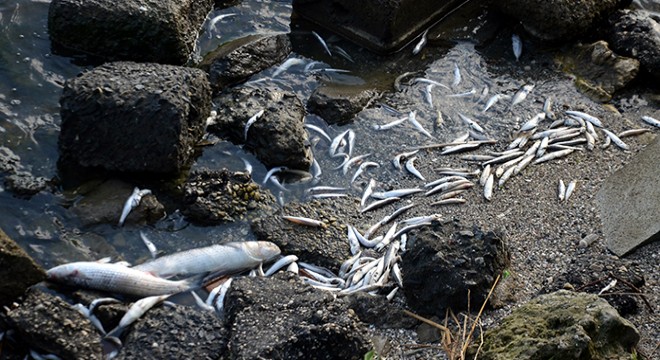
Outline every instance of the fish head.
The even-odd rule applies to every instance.
[[[46,273],[48,280],[53,282],[69,284],[79,282],[83,277],[81,272],[79,268],[76,263],[70,263],[57,266],[48,270]]]
[[[257,258],[262,260],[260,261],[266,262],[272,259],[281,254],[280,248],[275,244],[271,242],[267,241],[251,241],[245,243],[245,249],[252,257]]]

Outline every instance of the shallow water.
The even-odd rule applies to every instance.
[[[341,127],[329,126],[320,118],[309,114],[306,121],[324,127],[332,137],[350,127],[357,133],[356,154],[372,153],[369,159],[382,163],[380,168],[369,170],[369,174],[392,187],[405,176],[388,165],[392,155],[432,141],[442,142],[450,140],[466,130],[458,116],[459,112],[480,122],[491,137],[506,138],[512,126],[517,126],[540,110],[546,94],[561,93],[572,86],[571,81],[545,83],[551,64],[536,62],[534,52],[543,51],[526,41],[521,63],[516,63],[510,49],[511,29],[491,30],[493,36],[476,45],[471,41],[449,42],[447,46],[428,47],[417,57],[410,53],[412,46],[388,57],[376,56],[322,30],[317,30],[331,45],[341,47],[352,56],[353,61],[337,56],[329,57],[311,33],[309,25],[300,21],[290,24],[291,2],[246,0],[240,5],[211,12],[199,36],[196,58],[200,58],[220,44],[252,34],[291,33],[294,50],[291,56],[322,62],[329,67],[350,70],[350,74],[310,74],[297,67],[281,75],[276,84],[284,89],[294,91],[304,102],[319,84],[364,84],[387,91],[380,101],[396,107],[404,113],[415,110],[422,125],[434,134],[435,140],[428,139],[408,124],[383,132],[374,131],[372,126],[397,119],[376,105],[361,112],[353,124]],[[51,179],[57,177],[57,141],[60,120],[58,103],[63,82],[83,70],[69,59],[51,54],[47,31],[48,1],[20,0],[16,2],[0,2],[0,145],[10,148],[21,158],[21,164],[34,175]],[[83,228],[68,207],[81,198],[67,189],[40,193],[30,199],[17,198],[0,188],[0,227],[46,268],[65,262],[110,256],[136,262],[146,259],[149,253],[138,237],[141,230],[162,250],[169,252],[213,243],[252,239],[248,224],[240,222],[214,227],[199,227],[178,221],[173,209],[169,209],[170,218],[154,226],[117,228],[113,223]],[[222,141],[212,147],[207,147],[194,166],[242,170],[244,157],[254,165],[254,178],[259,182],[267,171],[254,157],[233,144]],[[354,184],[334,168],[340,163],[327,155],[327,145],[322,140],[314,150],[324,172],[320,185],[345,186],[355,195],[359,195],[365,176]],[[497,114],[496,119],[481,113],[486,99],[496,93],[514,94],[520,87],[529,83],[536,84],[535,95],[528,98],[529,106],[522,107],[514,113],[508,111],[504,102],[494,107],[491,114]],[[425,85],[404,86],[401,92],[392,91],[393,79],[407,71],[418,71],[422,75],[450,86],[450,90],[439,88],[433,90],[433,109],[426,103],[423,94]],[[485,30],[486,13],[478,9],[473,9],[477,15],[469,25],[448,23],[439,33],[452,34],[454,39],[468,38]],[[310,184],[291,184],[292,191],[283,195],[286,201],[299,199]],[[461,70],[461,82],[453,87],[455,65]],[[473,89],[476,95],[461,97],[446,97],[451,94],[463,93]],[[234,14],[219,20],[212,29],[209,20],[223,14]],[[254,76],[254,80],[272,75],[274,67]],[[437,110],[442,112],[444,123],[437,125]],[[488,96],[480,96],[486,86],[489,90]]]

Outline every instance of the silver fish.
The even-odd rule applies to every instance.
[[[348,195],[344,193],[318,193],[320,194],[315,194],[311,195],[311,197],[317,199],[334,198],[343,197],[347,197]]]
[[[361,202],[360,203],[361,207],[364,207],[368,198],[370,197],[376,184],[376,182],[374,179],[370,179],[369,183],[365,186],[365,189],[361,198]]]
[[[531,162],[535,157],[535,155],[526,155],[524,159],[519,162],[514,168],[513,173],[513,175],[516,175],[522,171],[525,167],[531,163]]]
[[[318,133],[319,134],[330,143],[332,142],[332,139],[330,137],[324,130],[317,126],[311,124],[307,124],[302,125],[306,128],[314,131]]]
[[[483,133],[484,133],[484,130],[478,123],[464,115],[460,113],[458,113],[459,117],[467,124],[472,128],[477,131]]]
[[[371,152],[366,154],[360,155],[352,158],[345,162],[342,167],[342,171],[345,176],[348,172],[348,169],[354,164],[359,162],[366,158],[366,157],[371,156]]]
[[[491,166],[489,163],[483,170],[479,182],[481,186],[485,186],[486,183],[491,172]]]
[[[522,42],[520,38],[517,34],[513,34],[512,37],[512,46],[514,55],[516,59],[516,61],[519,61],[519,59],[522,53],[522,46],[523,46]]]
[[[75,262],[57,266],[47,271],[47,280],[71,286],[141,297],[168,294],[173,294],[187,291],[198,286],[196,279],[173,281],[154,276],[147,272],[125,266],[120,264],[92,262]]]
[[[381,200],[377,201],[376,201],[361,209],[360,213],[364,213],[369,211],[386,205],[397,201],[401,199],[400,197],[388,197],[390,198],[385,198]]]
[[[576,187],[577,183],[577,181],[570,181],[566,188],[566,192],[564,197],[564,201],[568,201],[570,197],[574,191]]]
[[[166,299],[172,295],[168,294],[163,295],[151,296],[143,298],[135,302],[123,316],[120,321],[116,328],[109,332],[107,336],[119,336],[123,330],[134,322],[138,319],[149,310]]]
[[[208,28],[209,28],[209,39],[212,38],[212,30],[215,30],[216,23],[226,18],[237,15],[234,13],[230,13],[228,14],[222,14],[215,17],[210,20]]]
[[[579,111],[575,111],[567,110],[566,114],[574,116],[578,118],[589,122],[598,127],[603,127],[601,120],[591,115]]]
[[[484,187],[484,196],[486,200],[490,201],[492,199],[494,180],[494,174],[490,174],[488,178]]]
[[[419,150],[413,150],[413,151],[401,153],[396,155],[392,160],[392,162],[394,166],[397,170],[401,170],[402,169],[401,164],[401,160],[405,158],[407,158],[419,152]]]
[[[284,166],[277,166],[279,167],[275,167],[269,170],[265,176],[262,182],[262,184],[266,184],[267,181],[276,173],[278,173],[284,171],[288,169],[288,167]]]
[[[454,79],[451,85],[455,87],[460,84],[461,80],[461,73],[459,68],[457,64],[455,64],[454,71]]]
[[[508,179],[512,176],[515,169],[515,166],[511,166],[505,171],[499,179],[498,186],[501,187],[503,186]]]
[[[636,136],[649,132],[651,132],[651,130],[646,128],[642,128],[638,129],[632,129],[624,131],[616,135],[620,138],[632,136]]]
[[[375,192],[371,194],[371,197],[379,199],[399,198],[415,194],[425,190],[418,188],[407,188],[405,189],[399,189],[383,192]]]
[[[606,129],[602,128],[601,130],[610,138],[612,142],[613,142],[620,148],[624,150],[630,150],[629,146],[613,133],[610,131]]]
[[[417,129],[425,135],[431,138],[434,138],[433,135],[428,132],[416,119],[416,111],[411,111],[408,117],[408,119],[415,127]]]
[[[359,240],[354,231],[354,229],[351,225],[347,225],[347,236],[349,243],[350,251],[352,255],[355,255],[359,253],[361,248]]]
[[[424,181],[426,180],[422,174],[415,168],[414,163],[414,162],[417,158],[416,156],[411,158],[405,163],[405,167],[407,171],[421,180]]]
[[[501,94],[497,94],[489,98],[482,112],[485,112],[497,103],[502,97],[502,95]]]
[[[133,269],[153,274],[163,278],[213,272],[218,274],[230,274],[241,270],[253,268],[263,262],[267,262],[280,254],[280,248],[272,242],[264,241],[247,241],[245,242],[231,242],[221,245],[214,245],[200,248],[196,248],[168,255],[134,266]]]
[[[441,183],[425,193],[425,196],[429,196],[434,194],[438,192],[442,192],[450,190],[455,190],[462,186],[470,187],[474,185],[473,183],[466,179],[461,179],[451,182]]]
[[[325,228],[328,226],[322,221],[304,217],[291,216],[283,215],[282,218],[296,224],[314,227],[320,227]]]
[[[558,197],[560,201],[563,201],[565,197],[566,189],[566,187],[562,179],[560,179],[558,185]]]
[[[327,44],[323,38],[317,33],[314,31],[312,31],[312,33],[319,41],[323,47],[324,49],[328,54],[328,55],[332,57],[332,54]]]
[[[439,82],[431,79],[423,78],[416,78],[412,80],[412,83],[416,84],[417,83],[421,83],[432,84],[436,86],[442,87],[448,90],[450,90],[450,87]]]
[[[126,201],[123,208],[118,224],[118,225],[122,227],[127,217],[133,209],[139,206],[142,197],[148,194],[151,194],[151,190],[147,189],[140,190],[138,187],[135,187],[132,193]]]
[[[446,95],[446,97],[454,98],[463,97],[468,97],[473,95],[476,94],[477,90],[474,88],[472,88],[472,89],[468,91],[463,93],[459,93]]]
[[[329,148],[329,155],[334,158],[337,154],[338,149],[341,145],[342,141],[344,141],[344,137],[349,133],[349,130],[346,130],[338,135],[333,139]]]
[[[481,143],[475,142],[469,142],[471,143],[467,143],[449,147],[445,147],[441,153],[441,155],[444,155],[459,152],[473,149],[478,147],[481,146]]]
[[[540,121],[544,120],[547,114],[543,113],[537,113],[533,118],[528,121],[521,127],[519,131],[522,132],[531,130],[537,127]]]
[[[408,120],[408,116],[406,116],[390,122],[382,125],[376,124],[373,125],[373,129],[376,130],[387,130],[401,124],[407,120]]]
[[[339,46],[335,45],[333,45],[333,49],[341,56],[345,58],[347,60],[351,62],[354,62],[354,60],[344,49]]]
[[[140,231],[140,236],[143,242],[147,248],[153,258],[156,258],[158,250],[157,249],[153,242],[150,241],[144,233],[145,232]]]
[[[351,183],[355,182],[356,179],[369,167],[376,167],[377,169],[381,165],[375,162],[363,162],[356,171],[351,180]]]
[[[467,200],[462,198],[455,198],[451,198],[443,199],[439,201],[434,202],[429,205],[434,206],[443,206],[448,205],[463,204],[467,202]]]
[[[263,109],[261,110],[251,117],[249,119],[246,123],[244,127],[244,141],[247,141],[247,137],[249,129],[253,123],[257,121],[264,113]]]
[[[276,77],[293,66],[305,64],[306,61],[302,59],[296,58],[290,58],[283,63],[276,69],[272,75],[272,79]]]
[[[553,120],[557,119],[555,114],[552,110],[552,100],[550,97],[546,97],[543,107],[543,111],[546,115],[546,118]]]
[[[658,127],[660,128],[660,120],[658,120],[650,116],[642,116],[641,119],[645,122],[653,126]]]
[[[435,85],[434,84],[430,84],[426,86],[424,92],[425,99],[431,108],[433,108],[432,90]]]
[[[312,61],[305,65],[303,72],[307,72],[311,71],[314,66],[319,65],[323,65],[323,63],[318,61]]]
[[[277,261],[265,272],[264,276],[270,276],[284,267],[296,261],[298,261],[298,257],[295,255],[289,255],[284,257],[283,257]]]
[[[434,187],[441,184],[452,181],[464,179],[467,180],[466,177],[462,176],[453,175],[451,176],[446,176],[433,181],[424,185],[425,188]]]
[[[527,84],[529,85],[525,85],[513,96],[512,101],[510,107],[512,107],[524,101],[529,94],[534,89],[535,85],[531,84]]]
[[[421,34],[421,36],[420,41],[416,44],[412,52],[413,54],[414,55],[418,54],[426,44],[427,42],[427,37],[428,29]]]
[[[533,163],[534,165],[545,162],[550,160],[569,155],[570,154],[575,151],[572,149],[564,149],[566,150],[562,150],[554,152],[548,153],[539,158],[536,159]]]

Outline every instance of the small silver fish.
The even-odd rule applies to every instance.
[[[401,170],[402,168],[401,163],[402,159],[404,159],[414,155],[420,151],[418,150],[413,150],[413,151],[401,153],[396,155],[392,160],[393,165],[397,170]]]
[[[427,43],[427,37],[428,29],[421,34],[421,36],[420,41],[416,44],[412,52],[414,54],[412,55],[417,55]]]
[[[484,112],[484,113],[498,102],[502,97],[502,95],[500,94],[495,94],[497,95],[493,95],[487,102],[482,112]]]
[[[473,129],[479,132],[483,133],[485,132],[483,128],[475,121],[460,113],[457,113],[461,119]]]
[[[540,121],[544,120],[547,114],[543,113],[537,113],[533,118],[528,121],[521,127],[519,131],[522,132],[531,130],[537,127]]]
[[[417,193],[425,191],[419,188],[407,188],[405,189],[397,189],[389,191],[383,192],[375,192],[371,194],[371,197],[379,199],[398,198],[411,195]]]
[[[484,186],[484,196],[486,200],[490,201],[492,199],[494,180],[494,174],[490,174]]]
[[[560,179],[558,185],[558,197],[560,201],[563,201],[565,197],[566,191],[566,187],[562,179]]]
[[[264,114],[264,110],[262,109],[254,115],[253,116],[249,118],[244,127],[244,140],[246,143],[248,134],[249,129],[252,125],[255,122]]]
[[[535,85],[531,84],[527,84],[529,85],[525,85],[513,96],[512,101],[510,107],[512,107],[520,103],[526,99],[526,98],[531,92],[534,89]]]
[[[215,17],[210,20],[209,23],[208,30],[209,28],[209,39],[212,38],[212,30],[215,30],[216,23],[226,18],[237,15],[234,13],[230,13],[228,14],[222,14]]]
[[[322,221],[304,217],[291,216],[283,215],[282,218],[296,224],[314,227],[320,227],[325,228],[328,226]]]
[[[272,79],[276,77],[293,66],[305,64],[306,62],[305,60],[297,58],[290,58],[283,63],[276,69],[272,75]]]
[[[400,197],[389,197],[372,203],[362,209],[361,209],[360,213],[364,213],[369,211],[386,205],[397,201],[401,199]]]
[[[426,86],[424,91],[425,99],[431,108],[433,108],[432,90],[435,85],[434,84],[430,84]]]
[[[602,128],[601,130],[610,138],[612,142],[613,142],[620,148],[624,150],[630,150],[629,146],[613,133],[610,131],[606,129]]]
[[[170,294],[151,296],[143,298],[135,302],[123,316],[120,321],[116,328],[109,332],[107,336],[119,336],[123,330],[134,322],[138,319],[149,310],[161,302],[168,298]]]
[[[360,203],[361,207],[364,207],[368,198],[370,197],[376,184],[376,182],[374,179],[370,179],[369,183],[365,186],[365,189],[361,198],[361,202]]]
[[[147,189],[140,190],[138,187],[135,187],[132,193],[126,201],[123,208],[118,224],[118,225],[122,227],[127,217],[134,208],[138,207],[141,201],[142,197],[148,194],[151,194],[151,190]]]
[[[452,86],[455,87],[459,85],[461,81],[461,73],[459,68],[457,64],[455,64],[454,71],[454,79],[452,83]]]
[[[514,55],[516,59],[516,61],[519,61],[519,59],[522,53],[522,46],[523,46],[522,42],[520,38],[517,34],[513,34],[512,37],[512,46]]]
[[[653,126],[658,127],[660,128],[660,120],[658,120],[650,116],[642,116],[641,119],[645,122]]]
[[[412,157],[405,163],[405,167],[407,171],[421,180],[424,181],[426,180],[422,174],[415,168],[414,163],[414,161],[418,158],[416,157]]]
[[[314,31],[312,31],[312,33],[319,41],[323,47],[324,49],[328,54],[328,55],[332,57],[332,54],[327,44],[323,38],[317,33]]]
[[[585,112],[567,110],[565,114],[571,115],[584,120],[590,122],[594,125],[602,128],[603,126],[602,122],[597,118],[591,115],[584,113]]]
[[[564,197],[564,201],[568,201],[570,197],[574,191],[576,187],[577,183],[575,180],[570,182],[569,183],[566,188],[566,192]]]
[[[372,126],[374,130],[387,130],[401,124],[407,120],[408,120],[408,115],[404,117],[400,118],[391,122],[381,125],[376,124]]]
[[[145,232],[140,231],[140,237],[150,253],[152,257],[152,258],[156,258],[157,256],[158,251],[156,247],[153,242],[150,241],[144,233]]]
[[[375,162],[368,161],[361,164],[358,169],[353,176],[351,180],[351,183],[355,182],[356,179],[369,167],[376,167],[377,169],[381,165]]]
[[[416,111],[411,111],[408,117],[408,119],[415,127],[418,130],[425,135],[431,138],[434,138],[433,135],[428,132],[416,119]]]
[[[564,149],[566,150],[562,150],[554,152],[548,153],[536,159],[533,163],[535,165],[541,163],[571,154],[575,150],[571,149]]]

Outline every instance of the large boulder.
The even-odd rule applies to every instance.
[[[604,19],[618,9],[630,4],[631,0],[502,0],[495,2],[503,12],[519,20],[528,32],[539,39],[555,41],[577,37],[583,35],[599,21]]]
[[[611,175],[604,183],[597,197],[601,220],[603,227],[603,235],[606,240],[608,249],[619,256],[623,256],[645,242],[657,239],[660,232],[660,221],[658,221],[658,209],[660,209],[660,190],[657,171],[660,160],[660,138],[656,138],[654,142],[648,146],[621,169]]]
[[[0,306],[9,305],[25,292],[28,287],[45,279],[46,275],[44,269],[37,265],[31,257],[0,229],[0,278],[3,279],[0,283]]]
[[[640,61],[642,68],[652,75],[656,80],[660,80],[660,24],[658,19],[650,16],[648,12],[629,10],[620,10],[613,14],[609,19],[610,29],[608,36],[609,42],[612,48],[617,52],[623,55],[635,58]]]
[[[199,30],[209,12],[213,7],[213,0],[166,0],[160,1],[138,0],[121,1],[103,0],[53,0],[50,5],[48,26],[50,38],[53,43],[55,51],[62,50],[66,53],[88,55],[104,61],[129,60],[143,62],[154,62],[181,65],[187,62],[190,55],[193,51]]]
[[[224,357],[227,341],[227,337],[223,322],[213,312],[204,312],[191,307],[178,305],[160,305],[151,309],[130,328],[126,337],[123,342],[124,345],[116,359],[219,359]]]
[[[204,132],[205,121],[210,112],[211,100],[211,91],[206,75],[202,70],[169,65],[116,62],[103,65],[66,82],[60,102],[62,122],[59,140],[60,162],[71,163],[86,167],[100,167],[111,171],[132,172],[170,173],[178,172],[192,160],[194,146],[201,138]]]
[[[409,234],[409,250],[403,254],[402,261],[404,293],[410,307],[420,313],[444,317],[447,307],[457,311],[465,310],[469,302],[473,309],[481,305],[485,300],[498,274],[509,266],[510,260],[508,249],[501,235],[493,232],[485,232],[477,228],[470,229],[456,222],[435,223],[431,226],[424,227]]]
[[[479,353],[479,359],[494,360],[515,359],[519,360],[582,359],[631,359],[630,350],[638,343],[640,335],[630,322],[623,318],[604,300],[595,295],[560,290],[554,293],[537,297],[514,311],[502,321],[501,325],[486,332],[483,345]],[[474,356],[476,346],[470,350]]]
[[[27,294],[20,306],[8,312],[7,317],[10,326],[17,331],[22,343],[41,354],[54,354],[63,359],[103,359],[103,354],[100,335],[89,320],[63,300],[41,289],[33,288]]]
[[[327,85],[316,88],[308,100],[307,107],[310,112],[316,114],[325,120],[329,124],[343,125],[352,121],[355,115],[363,109],[377,94],[374,90],[358,86],[336,85]]]
[[[283,61],[291,53],[291,43],[287,34],[281,34],[272,36],[255,35],[242,38],[222,45],[215,50],[206,55],[199,67],[208,72],[212,87],[217,91],[241,82],[253,75]]]
[[[241,172],[231,172],[226,169],[218,171],[206,169],[198,169],[193,172],[184,187],[183,212],[187,218],[194,222],[206,225],[218,224],[224,222],[232,222],[243,218],[248,211],[270,209],[270,205],[276,201],[269,191],[263,191],[260,186],[252,181],[249,174]]]
[[[237,144],[244,144],[266,167],[285,166],[296,169],[308,170],[312,162],[312,155],[308,139],[308,135],[303,126],[305,111],[301,102],[294,93],[285,92],[275,87],[268,86],[261,88],[242,87],[233,89],[228,93],[222,95],[213,101],[219,105],[216,123],[208,126],[208,130]],[[245,126],[248,120],[262,110],[263,114],[249,127],[246,140],[245,131]]]
[[[226,297],[225,304],[226,318],[230,335],[227,357],[233,359],[363,359],[365,355],[372,347],[367,338],[365,328],[347,307],[330,293],[315,289],[303,283],[296,275],[289,273],[280,273],[273,277],[241,277],[234,280]]]
[[[576,75],[576,87],[596,101],[606,102],[610,100],[615,92],[624,87],[637,76],[640,64],[638,60],[618,55],[611,50],[606,42],[601,40],[591,44],[585,45],[578,45],[572,48],[569,53],[562,57],[564,70],[572,73]]]

